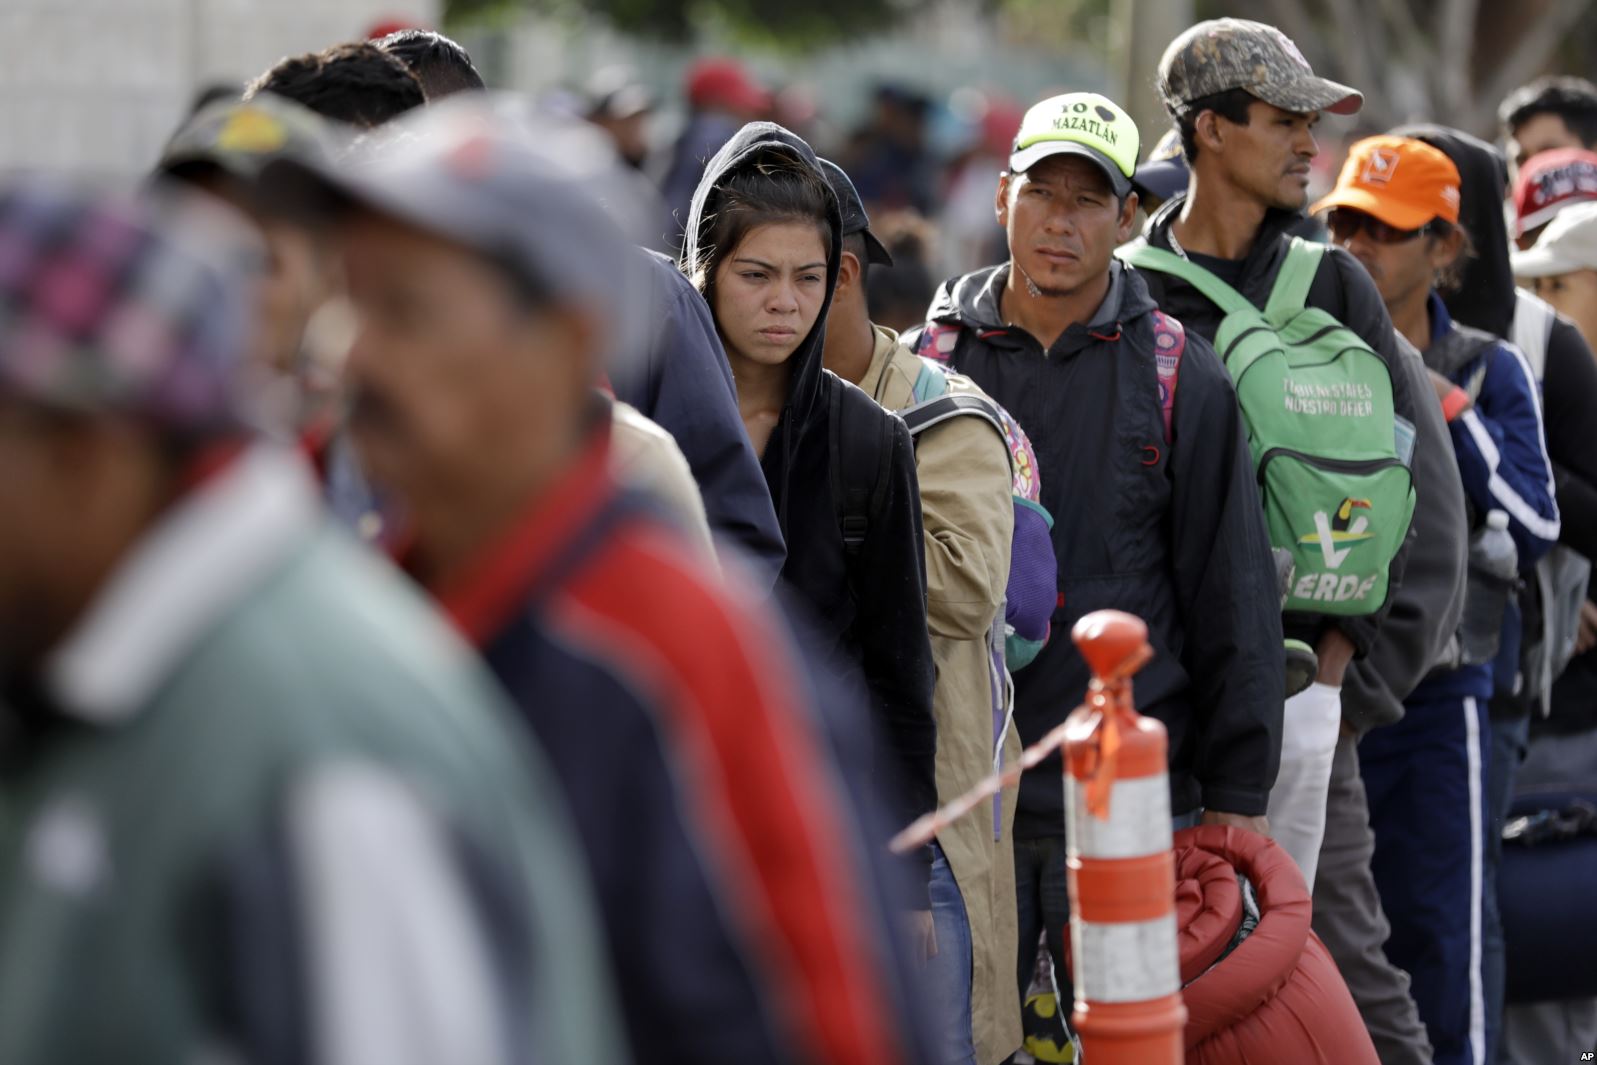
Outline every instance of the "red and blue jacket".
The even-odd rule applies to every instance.
[[[811,690],[784,631],[750,586],[709,576],[667,522],[646,503],[617,493],[606,470],[607,435],[599,432],[573,467],[458,578],[435,591],[446,612],[476,645],[523,712],[558,772],[590,867],[620,988],[620,1004],[637,1061],[702,1065],[755,1062],[873,1063],[917,1061],[906,1016],[910,1001],[889,935],[891,906],[828,729],[812,715]]]

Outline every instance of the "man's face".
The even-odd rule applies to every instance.
[[[1320,112],[1294,113],[1255,99],[1250,105],[1247,125],[1238,125],[1215,114],[1215,136],[1221,141],[1217,151],[1204,143],[1198,156],[1199,162],[1212,151],[1233,183],[1266,207],[1294,211],[1303,209],[1307,201],[1311,162],[1318,153],[1314,130],[1320,119]]]
[[[346,365],[351,430],[367,472],[380,485],[398,494],[424,547],[428,532],[449,521],[456,507],[479,513],[483,500],[535,493],[567,460],[580,435],[597,369],[595,343],[588,319],[572,309],[529,309],[515,294],[510,278],[469,249],[398,222],[367,214],[345,229],[345,259],[350,296],[358,317],[358,331]]]
[[[1007,174],[1001,179],[997,195],[998,222],[1006,228],[1011,258],[1047,296],[1066,296],[1104,276],[1116,247],[1130,237],[1137,202],[1134,192],[1123,204],[1117,201],[1107,176],[1092,161],[1073,154],[1046,157],[1021,174]]]
[[[1513,130],[1508,147],[1516,170],[1537,154],[1561,148],[1588,148],[1575,133],[1570,130],[1560,115],[1544,112],[1530,117]]]
[[[1436,240],[1418,231],[1401,231],[1377,224],[1367,215],[1349,208],[1337,208],[1335,214],[1342,220],[1361,224],[1353,233],[1333,231],[1334,240],[1354,255],[1364,266],[1376,284],[1389,310],[1421,292],[1429,292],[1438,270],[1446,265],[1447,255]]]
[[[36,668],[43,657],[65,634],[110,569],[150,518],[165,490],[161,470],[146,439],[130,427],[108,423],[79,423],[0,396],[0,513],[6,516],[0,523],[0,680],[19,670]]]

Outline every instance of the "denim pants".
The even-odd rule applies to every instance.
[[[930,882],[930,896],[937,952],[926,965],[928,991],[933,1009],[929,1019],[933,1029],[930,1040],[935,1058],[933,1065],[976,1065],[971,1010],[973,952],[972,933],[962,896],[944,852],[935,843]]]
[[[1488,769],[1486,831],[1483,894],[1483,940],[1482,973],[1486,1013],[1486,1061],[1499,1061],[1498,1043],[1504,1013],[1506,971],[1505,944],[1497,893],[1498,871],[1502,855],[1502,829],[1511,805],[1518,768],[1527,751],[1529,716],[1514,716],[1490,720],[1491,752]]]
[[[1014,839],[1018,907],[1018,987],[1023,1002],[1035,970],[1039,938],[1046,932],[1048,948],[1056,963],[1055,975],[1060,987],[1063,1010],[1069,1010],[1072,997],[1066,975],[1057,963],[1064,955],[1064,941],[1069,925],[1069,903],[1065,843],[1062,834],[1051,838]]]

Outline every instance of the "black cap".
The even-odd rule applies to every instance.
[[[865,244],[868,264],[893,265],[892,256],[884,245],[869,229],[869,219],[856,188],[846,173],[836,164],[826,159],[820,159],[819,163],[838,201],[842,219],[842,235],[861,234]]]

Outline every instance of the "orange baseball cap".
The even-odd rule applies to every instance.
[[[1460,174],[1449,156],[1420,140],[1383,134],[1361,140],[1352,146],[1334,189],[1310,210],[1315,214],[1340,206],[1361,211],[1396,229],[1415,230],[1438,218],[1457,225],[1460,214]]]

